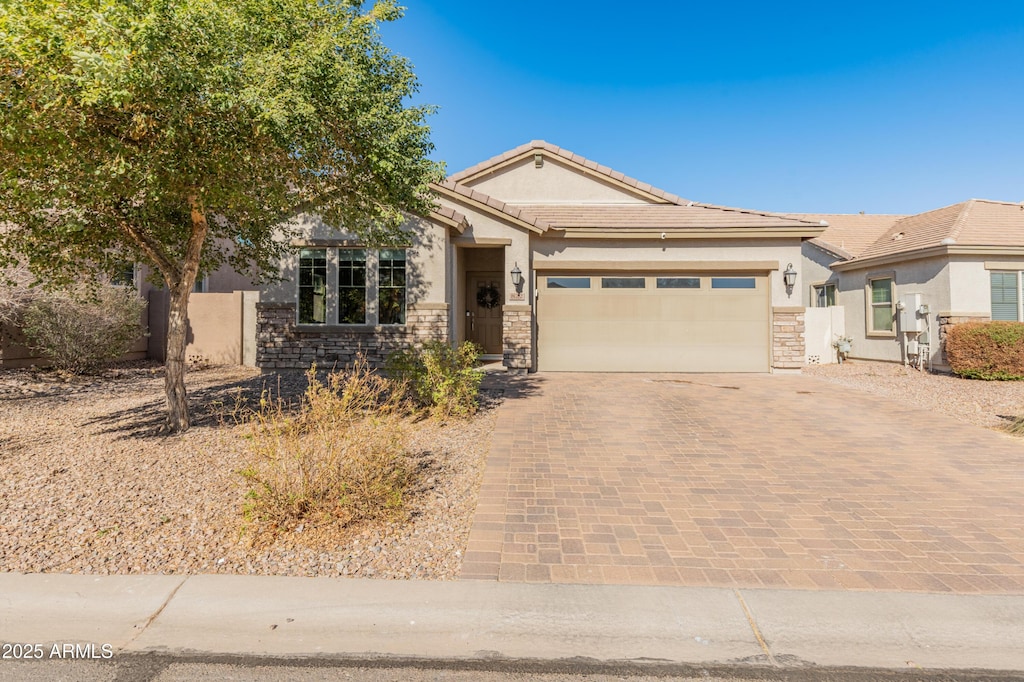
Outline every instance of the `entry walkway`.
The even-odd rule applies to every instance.
[[[462,578],[536,582],[1024,594],[1024,441],[885,399],[799,375],[549,374],[531,375],[500,408]]]

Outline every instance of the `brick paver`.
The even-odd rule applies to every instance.
[[[514,395],[501,406],[461,577],[517,581],[1011,593],[1024,593],[1024,441],[899,403],[798,375],[702,375],[542,374],[507,382]]]

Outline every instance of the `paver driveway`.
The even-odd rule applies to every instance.
[[[501,406],[463,570],[462,578],[531,581],[1024,593],[1024,441],[864,393],[799,375],[540,374],[521,379],[526,388]]]

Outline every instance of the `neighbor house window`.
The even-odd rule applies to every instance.
[[[125,262],[118,265],[110,280],[111,284],[122,286],[134,287],[136,284],[136,264],[129,262]]]
[[[813,306],[818,308],[836,306],[836,284],[813,285],[814,299]]]
[[[878,333],[894,332],[894,321],[895,315],[893,289],[893,279],[889,277],[869,279],[868,285],[870,306],[869,313],[869,324],[868,331]]]
[[[326,249],[301,249],[299,257],[299,280],[298,323],[303,324],[326,324],[327,298],[326,280],[327,276],[327,254]]]
[[[991,320],[996,321],[1019,321],[1020,305],[1020,293],[1019,284],[1020,274],[1016,272],[991,272]]]
[[[378,275],[379,324],[385,325],[406,324],[406,252],[403,248],[379,251]]]
[[[365,249],[340,249],[338,265],[339,274],[338,287],[338,324],[366,324],[366,253]]]

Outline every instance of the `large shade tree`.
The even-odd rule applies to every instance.
[[[379,23],[399,19],[402,10],[389,0],[368,6],[357,0],[0,0],[0,263],[26,262],[39,280],[55,285],[115,267],[126,259],[149,264],[170,291],[166,365],[167,429],[180,432],[189,426],[184,380],[187,304],[197,276],[227,262],[238,269],[269,273],[287,245],[279,226],[288,217],[309,210],[373,243],[393,239],[404,212],[429,211],[428,185],[442,169],[427,158],[432,148],[425,119],[431,110],[408,104],[418,85],[407,60],[387,50],[379,35]]]

